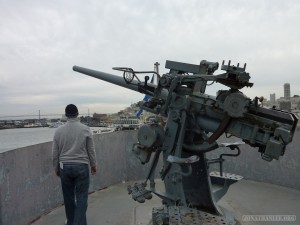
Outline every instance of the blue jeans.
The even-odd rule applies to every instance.
[[[89,166],[86,164],[79,164],[64,164],[62,169],[60,169],[60,175],[61,181],[64,200],[66,216],[68,221],[67,225],[87,225],[86,214],[88,204],[87,202],[88,198],[89,180]]]

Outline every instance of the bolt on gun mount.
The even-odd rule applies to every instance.
[[[153,224],[173,224],[170,218],[178,214],[178,208],[173,208],[180,206],[181,214],[187,210],[200,210],[195,213],[204,211],[221,216],[222,212],[214,202],[227,192],[226,191],[217,198],[212,192],[211,182],[208,170],[208,162],[204,153],[218,148],[217,139],[224,133],[240,138],[247,144],[253,147],[258,147],[263,159],[269,161],[285,154],[286,145],[291,142],[295,131],[298,119],[294,114],[274,109],[263,108],[258,103],[259,97],[252,100],[239,91],[244,87],[252,87],[249,74],[245,71],[246,65],[242,67],[230,65],[230,61],[226,66],[223,61],[221,68],[225,72],[218,75],[213,75],[220,65],[216,62],[209,62],[204,60],[198,65],[170,61],[166,61],[165,67],[171,71],[161,76],[157,72],[158,84],[149,83],[149,76],[142,81],[137,76],[142,73],[155,73],[151,71],[135,71],[130,68],[118,67],[113,69],[123,71],[123,78],[113,75],[80,67],[74,65],[73,70],[153,97],[148,101],[139,103],[142,109],[167,118],[166,125],[153,124],[143,125],[138,132],[138,143],[133,146],[133,151],[143,164],[148,162],[151,154],[155,153],[146,182],[150,179],[151,191],[162,198],[167,210],[153,210]],[[160,173],[165,185],[165,193],[159,193],[155,191],[153,179],[158,159],[161,152],[163,156],[163,167]],[[231,89],[218,91],[216,97],[204,94],[208,81],[221,83]],[[146,199],[140,195],[147,194],[143,186],[133,188],[140,196],[136,198],[142,202]],[[230,146],[238,149],[237,145]],[[223,217],[219,221],[224,221]]]

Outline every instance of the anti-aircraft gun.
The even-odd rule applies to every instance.
[[[229,186],[243,177],[227,174],[222,172],[223,155],[238,156],[240,153],[239,145],[245,143],[253,147],[257,147],[263,159],[267,161],[277,159],[285,153],[286,145],[291,142],[295,131],[298,119],[294,114],[280,110],[264,108],[259,103],[262,99],[257,97],[252,100],[239,91],[244,87],[252,87],[250,76],[246,71],[246,64],[242,67],[234,65],[222,63],[221,68],[225,72],[217,75],[213,75],[220,65],[216,62],[209,62],[204,60],[198,65],[167,61],[165,67],[169,69],[168,73],[161,75],[154,71],[138,71],[125,67],[112,68],[123,72],[123,78],[110,74],[75,66],[72,70],[151,96],[150,101],[143,101],[139,104],[142,109],[167,119],[164,124],[158,122],[142,125],[138,132],[138,143],[134,144],[132,151],[140,160],[144,164],[149,162],[150,156],[154,152],[146,182],[127,187],[134,200],[141,202],[151,198],[151,192],[163,199],[164,208],[154,208],[152,212],[152,221],[154,225],[165,224],[235,224],[235,219],[222,211],[216,203],[226,192]],[[165,186],[165,192],[158,192],[155,188],[154,175],[161,153],[163,164],[160,174]],[[216,149],[223,146],[236,150],[236,154],[222,154],[218,159],[207,159],[205,153]],[[219,91],[215,97],[205,94],[207,82],[217,82],[230,88]],[[241,138],[243,142],[220,144],[216,142],[223,133]],[[213,163],[220,163],[220,173],[209,174],[209,165]],[[140,74],[155,74],[158,79],[157,85],[149,81],[149,76],[145,76],[142,81]],[[212,190],[213,185],[221,187],[218,191]],[[150,180],[150,187],[146,189],[146,184]]]

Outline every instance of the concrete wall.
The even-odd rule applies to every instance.
[[[241,154],[237,157],[224,157],[226,160],[224,164],[223,171],[240,175],[247,179],[280,185],[300,190],[300,133],[299,128],[296,132],[292,143],[288,144],[284,156],[279,157],[279,160],[274,160],[270,162],[265,161],[261,158],[261,154],[258,152],[258,148],[253,148],[247,145],[240,146]],[[227,148],[223,148],[215,151],[209,152],[207,155],[208,158],[214,158],[219,157],[220,154],[225,153],[233,153],[237,151],[228,150]],[[240,139],[234,138],[226,138],[223,136],[219,139],[218,143],[229,143],[231,142],[240,141]],[[215,170],[219,171],[219,166],[214,165],[210,170]]]
[[[52,142],[35,145],[6,152],[0,154],[0,225],[23,225],[28,224],[41,215],[62,204],[62,197],[59,179],[54,175],[51,160],[51,148]],[[98,190],[123,181],[132,180],[144,179],[150,165],[142,166],[138,160],[130,153],[132,144],[136,142],[136,131],[122,131],[98,135],[94,136],[97,154],[98,166],[98,174],[92,177],[90,191]],[[246,145],[241,147],[242,153],[238,158],[228,158],[224,165],[225,171],[241,175],[248,179],[272,183],[293,188],[300,189],[300,178],[299,174],[300,168],[299,152],[300,140],[300,131],[295,134],[294,141],[286,148],[286,154],[278,161],[267,162],[261,159],[257,150]],[[224,152],[224,148],[207,154],[210,158],[218,156],[218,154]],[[237,140],[233,138],[225,139],[223,136],[219,142],[229,142]]]
[[[18,149],[0,154],[0,182],[1,214],[0,223],[1,225],[16,224],[26,224],[38,216],[45,211],[54,207],[61,203],[61,196],[57,178],[53,174],[53,170],[51,167],[51,143],[46,143]]]
[[[22,148],[6,152],[0,154],[0,225],[22,225],[29,224],[41,215],[62,204],[63,202],[61,190],[60,181],[54,174],[51,159],[51,152],[52,142]],[[98,164],[98,172],[96,176],[92,176],[90,188],[90,191],[98,190],[123,181],[138,179],[143,179],[147,171],[147,167],[141,167],[139,161],[130,153],[132,144],[137,141],[136,136],[136,131],[123,131],[97,135],[94,136],[96,148]]]

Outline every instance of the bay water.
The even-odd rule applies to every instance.
[[[51,141],[53,140],[53,136],[56,129],[57,128],[42,127],[38,127],[36,128],[27,128],[5,129],[1,129],[0,132],[0,153],[11,150],[19,148],[37,144]],[[98,127],[96,128],[91,128],[92,131],[102,130]]]

